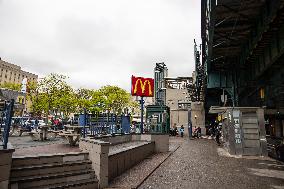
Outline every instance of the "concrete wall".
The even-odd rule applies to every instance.
[[[0,150],[0,189],[8,189],[9,180],[10,176],[10,172],[12,163],[12,154],[14,151],[14,149],[8,149],[6,150]]]
[[[155,151],[156,153],[163,152],[168,152],[169,150],[169,135],[155,134],[157,135],[153,134],[144,134],[142,135],[141,136],[141,140],[144,141],[148,141],[155,142]]]
[[[171,128],[173,128],[175,124],[179,129],[182,124],[184,127],[184,131],[185,129],[184,135],[188,136],[188,110],[171,110],[170,116],[171,118],[170,117]]]
[[[93,139],[100,140],[105,142],[109,142],[111,144],[109,145],[114,145],[122,143],[129,142],[132,140],[132,136],[130,134],[127,134],[123,135],[118,135],[110,136],[96,137]]]
[[[167,88],[166,91],[166,104],[171,110],[175,110],[179,109],[178,104],[178,102],[179,100],[184,101],[188,100],[191,98],[187,98],[185,97],[190,97],[190,96],[187,89],[173,89]]]
[[[89,152],[89,158],[92,162],[92,166],[99,181],[99,187],[103,188],[108,186],[108,181],[117,176],[121,174],[128,169],[144,159],[148,156],[155,152],[157,153],[169,151],[169,135],[153,134],[134,135],[124,135],[112,137],[113,136],[105,137],[100,137],[105,141],[94,139],[88,138],[80,140],[79,144],[79,148],[85,152]],[[129,149],[112,154],[109,154],[109,147],[111,144],[118,144],[124,142],[129,142],[131,141],[145,141],[150,142],[130,149]],[[109,140],[111,142],[105,142]]]
[[[201,128],[203,136],[205,133],[206,135],[205,124],[205,114],[204,103],[202,102],[192,102],[191,107],[191,118],[193,130],[195,126]]]
[[[275,120],[275,136],[278,137],[282,137],[282,135],[283,137],[282,132],[281,126],[282,127],[281,123],[282,125],[281,120]]]
[[[79,143],[79,148],[84,151],[89,153],[89,158],[92,162],[92,167],[95,172],[97,179],[98,177],[99,183],[99,188],[104,188],[108,186],[108,168],[109,170],[108,162],[109,146],[110,144],[106,142],[92,139],[81,139]]]
[[[116,177],[120,175],[127,170],[138,163],[143,160],[150,155],[154,153],[154,150],[155,146],[154,142],[152,142],[135,148],[110,155],[108,161],[108,175],[109,181]]]

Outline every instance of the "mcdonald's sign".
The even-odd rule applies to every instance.
[[[131,92],[132,96],[138,96],[149,97],[153,97],[154,95],[154,79],[150,78],[137,77],[133,76],[132,77],[132,85]]]

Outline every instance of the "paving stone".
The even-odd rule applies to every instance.
[[[176,188],[183,189],[192,188],[190,189],[209,188],[228,188],[232,189],[249,188],[267,189],[268,188],[284,188],[284,179],[278,175],[284,175],[284,169],[283,164],[272,159],[268,158],[262,158],[258,157],[252,158],[237,158],[218,154],[219,148],[213,140],[205,139],[199,139],[191,140],[185,139],[180,148],[161,165],[139,188],[142,189],[146,188],[165,189],[174,189]]]

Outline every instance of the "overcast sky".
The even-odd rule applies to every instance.
[[[103,85],[116,85],[128,90],[130,89],[130,75],[153,77],[153,69],[156,62],[165,62],[169,69],[169,76],[190,76],[194,68],[193,47],[194,37],[200,42],[200,0],[0,0],[0,57],[4,60],[20,66],[26,71],[37,74],[42,77],[52,72],[61,73],[67,75],[71,84],[76,88],[80,87],[97,88]]]

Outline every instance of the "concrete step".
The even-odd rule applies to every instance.
[[[82,152],[71,152],[73,153],[55,154],[47,154],[35,156],[16,156],[12,158],[12,166],[13,168],[18,167],[38,165],[47,164],[57,163],[74,162],[86,160],[88,160],[88,153]]]
[[[41,188],[43,188],[41,186],[51,185],[58,184],[65,185],[69,183],[70,182],[74,182],[84,180],[95,180],[96,178],[93,170],[80,170],[76,171],[72,171],[54,174],[38,176],[21,177],[17,178],[12,178],[10,179],[11,189],[15,188],[22,189],[26,189],[34,187]]]
[[[91,169],[91,161],[87,160],[83,160],[83,161],[74,162],[56,163],[49,164],[35,165],[29,166],[13,167],[11,170],[11,174],[10,178],[14,178],[31,176],[48,175],[65,172],[71,171],[82,170],[86,170]]]
[[[75,181],[71,181],[67,183],[62,183],[50,185],[40,186],[41,189],[97,189],[98,187],[98,180],[96,179],[84,179],[86,180]],[[29,189],[38,189],[38,187],[33,187]]]

